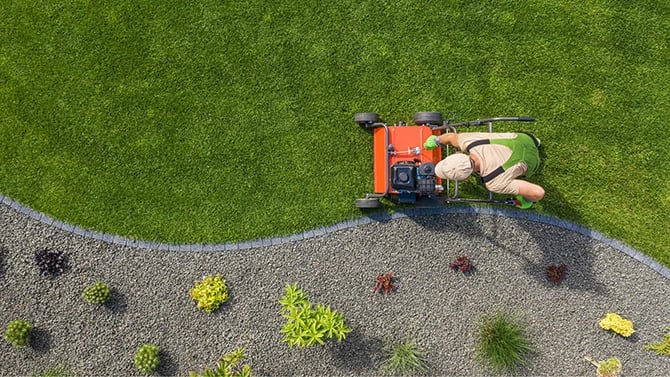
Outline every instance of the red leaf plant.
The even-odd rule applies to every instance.
[[[462,255],[462,256],[457,257],[453,262],[449,264],[449,267],[454,270],[463,272],[465,274],[471,273],[473,270],[473,265],[470,260],[466,256]]]
[[[554,285],[558,285],[563,279],[569,268],[564,264],[559,265],[550,265],[545,268],[546,273],[548,278]]]
[[[383,292],[383,294],[387,294],[392,291],[396,290],[396,286],[397,285],[393,284],[394,279],[393,274],[389,272],[385,274],[381,274],[376,277],[376,284],[374,290],[376,292]]]

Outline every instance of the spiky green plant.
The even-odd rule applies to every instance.
[[[4,333],[3,338],[8,342],[16,347],[24,347],[28,344],[29,336],[32,326],[30,322],[23,320],[17,319],[11,321],[8,325]]]
[[[111,292],[109,287],[105,282],[99,281],[92,285],[85,288],[82,292],[82,296],[84,300],[90,304],[101,304],[107,301],[111,296]]]
[[[135,365],[140,372],[145,374],[149,374],[153,373],[158,366],[160,362],[159,352],[159,348],[153,344],[148,343],[140,346],[136,352],[133,359]]]
[[[428,370],[427,362],[423,351],[418,347],[414,341],[406,341],[402,342],[394,342],[385,344],[382,350],[386,357],[381,366],[383,372],[392,375],[410,375],[417,372],[424,372]]]
[[[515,372],[521,367],[527,364],[525,358],[532,350],[532,348],[524,333],[522,324],[510,314],[499,312],[492,316],[483,318],[479,327],[477,353],[478,357],[484,361],[495,372]]]

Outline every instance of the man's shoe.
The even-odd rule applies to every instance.
[[[532,207],[533,203],[532,201],[529,201],[525,199],[522,195],[517,195],[514,199],[514,203],[515,207],[522,209],[528,209]]]

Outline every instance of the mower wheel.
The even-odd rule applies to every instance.
[[[437,127],[442,126],[443,121],[442,120],[442,113],[438,112],[415,112],[414,115],[413,120],[416,125],[428,125],[433,127]]]
[[[381,121],[379,115],[376,113],[372,113],[368,112],[366,113],[356,113],[354,116],[354,121],[361,126],[366,128],[370,128],[373,123],[377,123]]]
[[[378,198],[374,197],[370,198],[364,198],[356,199],[355,204],[357,208],[366,209],[376,208],[380,208],[381,207],[381,203]]]

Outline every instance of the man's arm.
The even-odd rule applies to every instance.
[[[424,146],[426,149],[431,150],[436,148],[442,145],[451,145],[457,148],[459,148],[458,138],[457,134],[453,133],[446,133],[439,136],[432,135],[425,141]]]

